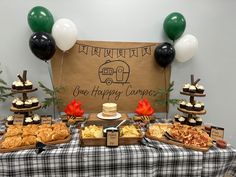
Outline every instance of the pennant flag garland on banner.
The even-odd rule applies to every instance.
[[[134,48],[107,48],[92,46],[82,44],[78,44],[78,51],[79,53],[83,53],[87,55],[91,55],[91,56],[95,55],[99,57],[105,57],[116,58],[123,57],[121,58],[126,58],[126,56],[133,57],[139,57],[139,55],[145,56],[146,55],[151,55],[151,47],[154,46],[155,46],[155,44],[147,46],[140,47]]]

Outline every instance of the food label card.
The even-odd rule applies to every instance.
[[[119,140],[118,142],[119,135],[118,131],[107,131],[107,146],[111,147],[115,147],[119,145],[118,144]]]
[[[50,116],[41,116],[41,123],[44,124],[51,124],[52,122],[52,117]]]
[[[14,118],[13,124],[16,125],[23,125],[24,119],[24,115],[22,114],[16,114],[15,113]]]
[[[211,128],[210,137],[215,141],[220,140],[218,139],[223,139],[224,135],[224,128],[220,127],[211,126]]]

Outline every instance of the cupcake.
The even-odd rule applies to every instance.
[[[39,102],[38,98],[34,97],[33,97],[31,98],[30,98],[32,102],[32,105],[33,107],[38,106]]]
[[[201,105],[201,109],[204,110],[205,106],[203,102],[197,102]]]
[[[196,92],[196,87],[194,85],[190,85],[189,90],[189,92],[194,93]]]
[[[202,118],[200,117],[196,117],[195,121],[196,119],[196,125],[202,125]]]
[[[200,103],[196,103],[194,106],[194,110],[197,111],[202,111],[203,110],[201,104]]]
[[[182,123],[180,124],[185,124],[186,119],[182,116],[178,119],[178,122]]]
[[[24,123],[24,125],[28,125],[33,123],[33,121],[31,117],[26,117]]]
[[[181,116],[178,114],[177,113],[174,117],[175,121],[178,122],[180,121],[178,120]]]
[[[197,85],[196,88],[196,92],[199,93],[204,93],[204,87],[201,85]]]
[[[193,110],[193,106],[189,101],[186,105],[186,109],[192,111]]]
[[[24,103],[24,107],[27,108],[31,108],[32,107],[32,103],[31,99],[27,99]]]
[[[13,107],[16,107],[16,102],[21,99],[17,98],[15,98],[12,102]]]
[[[12,89],[16,89],[16,86],[18,81],[14,81],[12,84]]]
[[[183,89],[184,92],[188,92],[189,90],[190,84],[188,83],[186,84],[184,84]]]
[[[185,102],[184,100],[180,102],[180,108],[186,109],[186,100]]]
[[[25,89],[32,89],[33,87],[33,85],[31,81],[27,80],[26,80],[24,84]]]
[[[195,119],[191,118],[189,118],[188,121],[188,125],[193,126],[197,125],[196,124],[196,123]]]
[[[17,105],[15,107],[19,109],[24,108],[24,104],[23,101],[19,100],[18,101],[17,100],[15,104]]]
[[[9,125],[13,125],[14,117],[12,116],[8,116],[7,119],[7,124]]]
[[[33,117],[33,124],[40,124],[41,120],[39,115],[38,114],[34,114]]]
[[[15,84],[15,89],[18,90],[23,90],[24,88],[24,86],[22,82],[21,81],[17,81]]]

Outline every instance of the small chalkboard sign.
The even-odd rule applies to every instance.
[[[221,140],[224,138],[224,128],[220,127],[211,126],[211,129],[210,136],[214,141]]]
[[[107,134],[107,146],[110,147],[117,147],[119,144],[119,134],[118,130],[111,130],[109,131],[108,129]]]
[[[23,125],[24,119],[24,114],[14,114],[14,119],[13,124],[16,125]]]
[[[52,122],[52,116],[50,115],[44,115],[42,116],[41,117],[41,124],[51,124]]]

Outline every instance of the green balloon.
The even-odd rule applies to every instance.
[[[184,17],[181,13],[175,12],[173,12],[166,17],[164,21],[163,27],[166,34],[170,39],[175,40],[179,38],[183,33],[185,29],[186,25],[186,22]]]
[[[37,7],[32,8],[28,14],[28,23],[30,27],[33,32],[44,32],[51,33],[52,27],[54,23],[54,20],[52,15],[49,10],[44,7],[40,6],[35,6]]]

